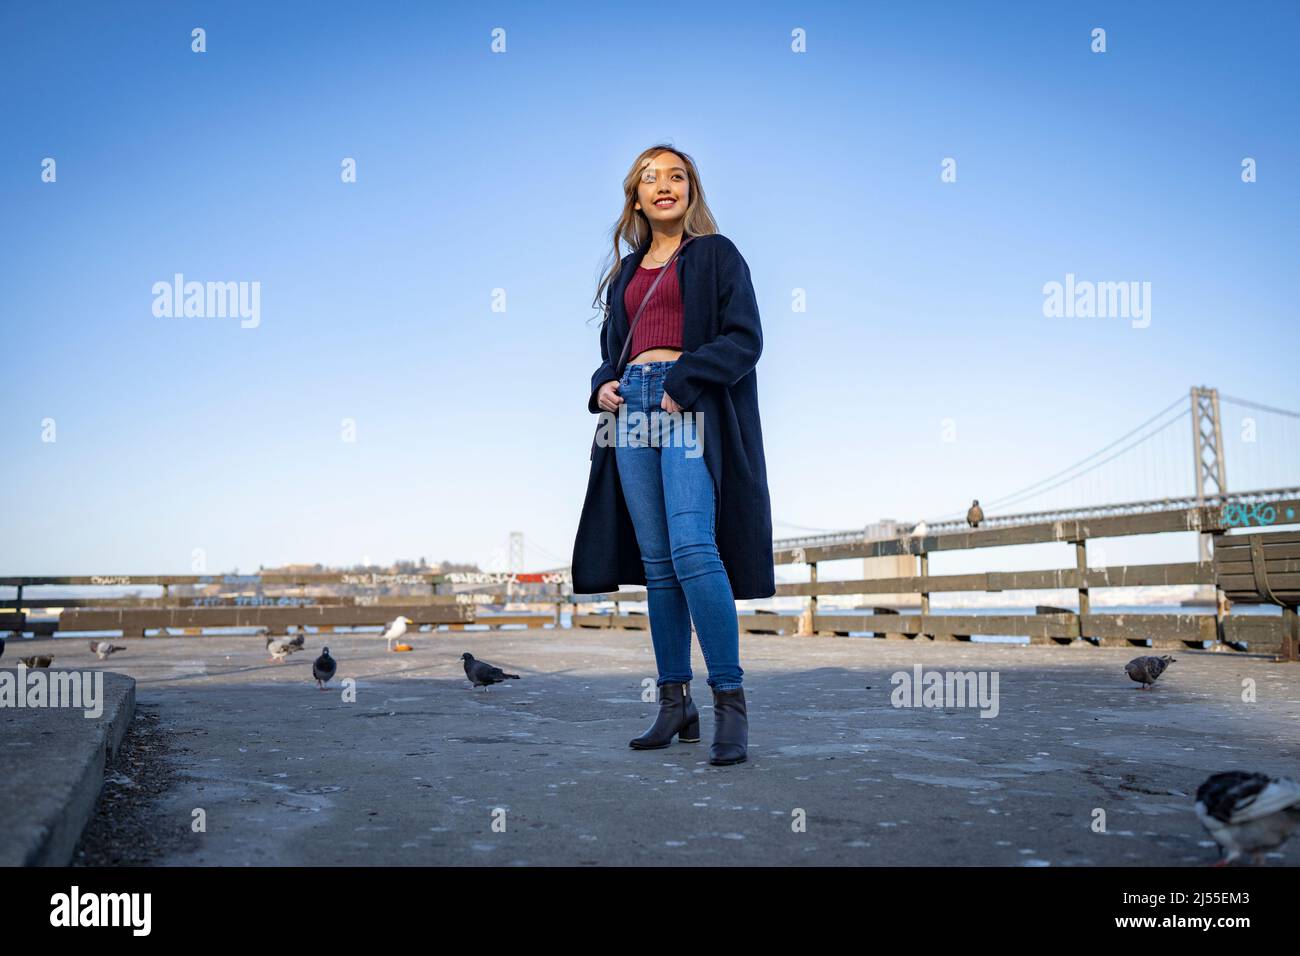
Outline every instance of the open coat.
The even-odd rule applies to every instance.
[[[682,353],[665,376],[664,391],[686,411],[701,413],[700,443],[717,494],[716,541],[736,599],[771,597],[775,593],[771,514],[757,392],[756,365],[762,349],[760,317],[748,267],[735,245],[722,234],[700,235],[682,249],[674,263],[683,299],[684,319]],[[614,446],[593,440],[589,481],[574,545],[572,576],[574,594],[594,594],[617,590],[620,584],[646,584],[645,571],[618,474]],[[601,327],[602,366],[592,375],[588,410],[602,416],[595,399],[600,386],[619,377],[615,366],[627,335],[629,318],[624,305],[625,291],[648,249],[648,243],[623,258],[621,267],[607,294],[608,317]]]

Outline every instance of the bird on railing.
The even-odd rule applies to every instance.
[[[464,669],[467,677],[476,687],[481,686],[487,689],[493,684],[503,682],[507,679],[520,679],[519,675],[510,674],[505,672],[500,668],[475,659],[472,654],[467,652],[462,654],[461,658],[464,663]]]
[[[105,660],[112,654],[119,651],[125,651],[127,647],[119,645],[114,645],[110,642],[104,641],[89,641],[89,649],[96,655],[99,660]]]
[[[393,642],[404,635],[407,630],[407,625],[414,624],[412,620],[404,616],[399,616],[389,624],[387,629],[382,635],[387,642],[388,648],[391,652]]]
[[[1221,848],[1222,855],[1216,866],[1230,865],[1244,853],[1250,853],[1255,864],[1261,863],[1263,852],[1281,847],[1300,826],[1300,785],[1288,778],[1272,778],[1259,772],[1229,771],[1212,775],[1201,784],[1196,793],[1195,811],[1199,820]]]
[[[915,525],[910,536],[917,537],[924,537],[928,532],[928,526],[924,520]]]
[[[337,669],[337,661],[330,655],[328,647],[324,647],[321,653],[313,663],[312,671],[313,677],[317,682],[320,689],[325,690],[325,684],[334,677]]]
[[[977,498],[975,499],[967,513],[967,522],[973,528],[978,528],[980,524],[984,519],[984,514]]]
[[[1133,681],[1138,682],[1143,690],[1149,689],[1161,675],[1168,666],[1177,660],[1171,656],[1143,656],[1133,659],[1125,665],[1125,672]]]

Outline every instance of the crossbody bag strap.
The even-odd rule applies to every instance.
[[[691,236],[686,238],[681,242],[668,261],[659,270],[638,308],[630,324],[621,354],[615,368],[615,377],[621,378],[625,360],[632,341],[634,330],[655,289],[666,271],[672,267],[677,256],[695,237]]]

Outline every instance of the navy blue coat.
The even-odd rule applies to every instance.
[[[760,318],[748,266],[734,244],[722,234],[700,235],[682,249],[674,264],[684,304],[683,352],[665,375],[664,389],[684,410],[702,413],[701,443],[717,496],[716,541],[736,599],[765,598],[775,594],[771,513],[760,419],[755,366],[763,348]],[[613,446],[593,441],[589,482],[575,540],[572,562],[573,592],[580,595],[615,591],[620,584],[643,585],[647,582],[633,525],[622,493]],[[648,244],[624,257],[617,277],[607,289],[608,320],[601,327],[602,366],[592,375],[588,411],[601,414],[595,398],[601,385],[618,377],[613,366],[622,352],[629,320],[624,304],[626,288],[648,249]]]

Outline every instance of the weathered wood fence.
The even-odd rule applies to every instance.
[[[800,612],[761,611],[739,616],[742,631],[754,634],[846,635],[858,631],[888,639],[968,640],[974,635],[1019,636],[1039,644],[1169,648],[1218,646],[1297,659],[1300,642],[1295,603],[1300,593],[1300,537],[1273,526],[1300,523],[1300,498],[1251,505],[1241,503],[976,529],[777,550],[776,564],[807,564],[810,581],[777,585],[777,597],[804,597]],[[17,598],[0,601],[0,631],[121,631],[128,637],[159,633],[200,634],[209,628],[332,629],[379,626],[402,614],[420,626],[559,626],[568,607],[573,627],[647,629],[650,621],[643,612],[622,610],[620,604],[645,601],[645,589],[597,595],[572,595],[567,572],[536,574],[271,573],[251,575],[0,577],[0,586],[16,587]],[[1214,562],[1088,567],[1090,540],[1180,532],[1210,535],[1216,543]],[[931,554],[1053,542],[1073,545],[1075,566],[1042,570],[934,575],[929,571]],[[1094,612],[1091,593],[1096,589],[1161,587],[1188,584],[1216,590],[1215,614]],[[1055,589],[1074,590],[1078,608],[1038,606],[1033,614],[933,614],[930,596],[941,593]],[[906,556],[915,560],[915,574],[899,577],[819,580],[818,567],[833,560]],[[23,594],[36,586],[146,586],[161,587],[161,597],[67,597]],[[876,605],[823,614],[819,597],[916,594],[919,614]],[[1230,602],[1281,604],[1283,615],[1231,615]],[[548,612],[484,613],[481,604],[511,601]],[[181,585],[219,588],[216,595],[173,595],[170,590]],[[347,594],[319,593],[320,586],[347,586]],[[57,620],[32,611],[58,607]],[[613,612],[599,613],[593,605],[613,603]],[[379,593],[396,586],[416,593]]]
[[[802,614],[741,615],[744,631],[831,635],[865,632],[889,639],[969,640],[972,635],[1023,636],[1032,643],[1167,648],[1220,646],[1296,659],[1294,605],[1281,616],[1231,615],[1226,601],[1217,600],[1215,615],[1188,613],[1105,613],[1092,610],[1093,590],[1191,585],[1215,589],[1216,595],[1242,600],[1240,566],[1197,562],[1089,568],[1088,543],[1097,539],[1182,532],[1210,534],[1226,554],[1241,533],[1300,521],[1300,498],[1255,505],[1234,504],[1068,520],[796,548],[775,552],[776,564],[807,564],[811,579],[806,583],[778,584],[776,597],[799,596],[808,599]],[[1044,570],[931,575],[930,554],[1051,542],[1073,544],[1075,566]],[[995,592],[1070,588],[1077,596],[1077,610],[1038,605],[1034,614],[934,614],[931,609],[931,595],[946,592]],[[818,567],[829,561],[897,556],[913,556],[917,573],[903,577],[819,581]],[[919,614],[906,614],[887,607],[867,607],[850,612],[821,613],[818,597],[911,594],[919,596]],[[1300,590],[1300,544],[1282,545],[1274,546],[1280,583]],[[645,628],[645,616],[617,613],[575,615],[575,626]],[[644,591],[601,596],[622,601],[645,600]]]

